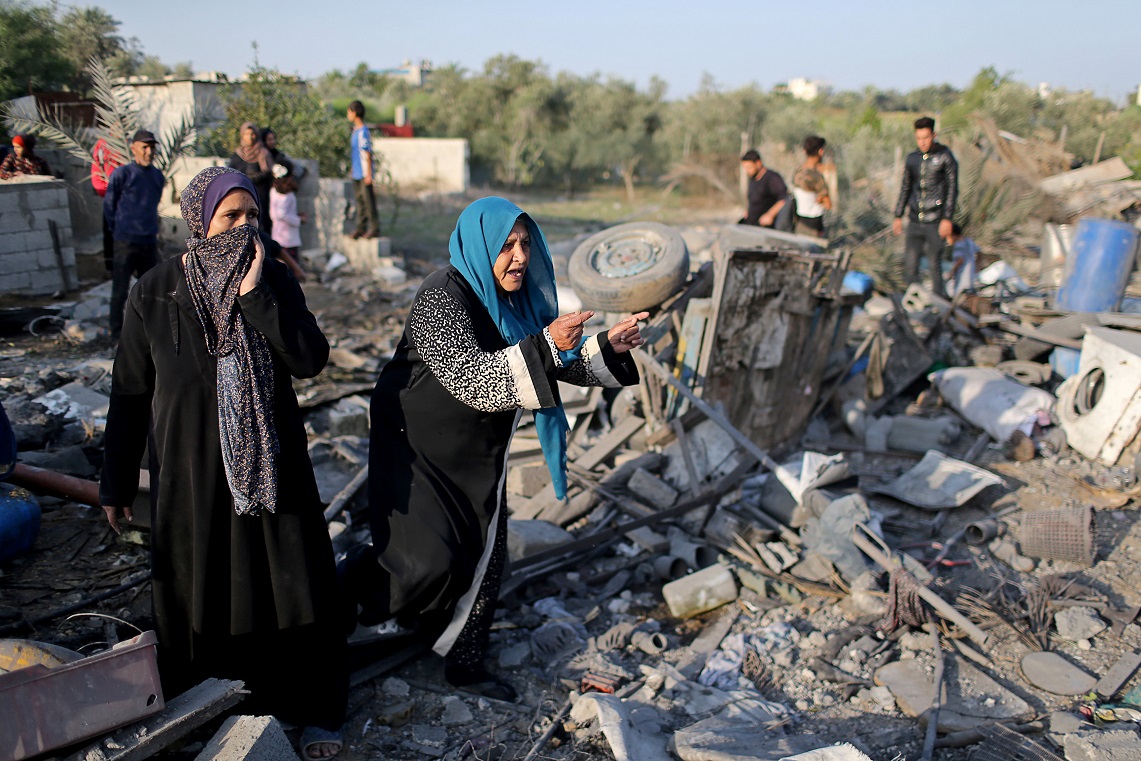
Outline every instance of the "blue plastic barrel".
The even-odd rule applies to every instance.
[[[1138,241],[1141,231],[1124,222],[1094,218],[1081,218],[1078,223],[1055,302],[1056,309],[1077,312],[1112,312],[1118,309],[1135,263]]]
[[[5,562],[30,549],[38,536],[41,520],[41,511],[37,499],[27,490],[5,483],[0,483],[0,562]]]

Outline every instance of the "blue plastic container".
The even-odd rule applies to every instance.
[[[842,291],[859,294],[865,296],[869,295],[874,287],[874,280],[871,276],[859,271],[850,271],[846,273],[842,283]]]
[[[41,511],[37,499],[27,490],[5,483],[0,483],[0,562],[5,562],[25,552],[31,548],[39,533],[41,521]]]
[[[1068,378],[1076,374],[1079,369],[1081,354],[1081,350],[1062,347],[1056,347],[1051,353],[1049,358],[1051,367],[1057,374],[1063,378]]]
[[[1078,223],[1055,302],[1056,309],[1075,312],[1112,312],[1118,309],[1135,263],[1138,241],[1141,231],[1124,222],[1093,218],[1081,218]]]

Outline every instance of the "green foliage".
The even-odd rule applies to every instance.
[[[76,70],[60,51],[60,34],[51,8],[31,5],[17,0],[0,0],[0,101],[28,94],[33,91],[56,89],[68,81]]]
[[[337,114],[303,83],[278,71],[254,64],[245,81],[222,92],[221,99],[226,121],[198,144],[200,155],[229,156],[238,144],[239,128],[243,122],[252,121],[260,127],[271,127],[276,132],[279,146],[287,153],[296,157],[318,160],[322,176],[345,176],[348,167],[350,129],[343,110]]]
[[[124,157],[129,157],[129,137],[143,125],[133,97],[127,87],[111,83],[113,76],[106,63],[94,58],[87,64],[85,75],[91,84],[96,113],[96,126],[94,130],[76,129],[64,124],[54,115],[36,108],[34,118],[8,111],[0,112],[6,127],[17,133],[34,134],[83,162],[89,162],[95,142],[104,138],[112,151]],[[197,115],[191,110],[182,119],[178,125],[158,136],[154,166],[169,178],[177,159],[191,152]]]
[[[70,83],[72,90],[84,94],[89,92],[92,84],[86,70],[86,63],[93,59],[105,62],[115,77],[135,73],[144,58],[136,41],[128,41],[118,34],[120,23],[103,9],[96,7],[73,7],[61,17],[59,24],[60,49],[75,70]]]

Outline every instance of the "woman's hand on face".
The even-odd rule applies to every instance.
[[[265,250],[260,236],[255,233],[254,241],[255,249],[255,255],[253,260],[247,273],[241,282],[239,289],[239,295],[244,295],[257,286],[260,281],[265,257]]]
[[[124,516],[128,522],[133,521],[133,513],[131,507],[101,506],[106,514],[109,523],[116,534],[121,534],[121,529],[119,523],[119,515]]]
[[[640,312],[627,317],[612,327],[608,333],[609,342],[617,353],[625,353],[645,343],[645,339],[641,336],[638,322],[645,319],[649,316],[649,312]]]
[[[577,348],[583,335],[583,324],[595,315],[593,311],[567,313],[559,317],[548,326],[548,330],[557,348],[561,351],[568,351]]]

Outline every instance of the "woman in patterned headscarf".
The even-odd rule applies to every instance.
[[[353,551],[345,567],[348,582],[362,609],[360,623],[377,623],[391,616],[435,639],[434,651],[445,657],[445,677],[454,686],[496,699],[515,700],[513,687],[485,671],[483,660],[503,568],[506,544],[505,471],[510,439],[521,414],[532,413],[557,498],[565,498],[568,425],[558,393],[557,380],[583,386],[619,386],[637,384],[639,374],[628,351],[643,342],[636,322],[647,314],[630,315],[609,330],[587,338],[582,330],[592,311],[558,315],[553,265],[543,234],[531,217],[505,198],[480,198],[461,213],[449,244],[450,265],[426,277],[409,312],[406,329],[391,361],[384,367],[372,396],[369,491],[373,545]]]
[[[257,233],[258,206],[255,189],[243,172],[212,166],[197,175],[182,193],[181,208],[190,232],[187,253],[160,264],[141,278],[130,293],[113,376],[100,495],[111,525],[118,531],[121,516],[129,520],[139,481],[139,464],[150,433],[152,578],[154,613],[160,644],[160,670],[166,692],[174,695],[208,677],[243,679],[258,709],[308,728],[302,739],[309,756],[320,758],[337,752],[347,697],[345,642],[337,618],[335,565],[291,377],[313,377],[324,367],[330,348],[286,266],[267,258]],[[282,653],[297,654],[286,667],[279,659]]]
[[[274,155],[263,142],[258,126],[253,122],[244,122],[239,129],[239,143],[229,162],[229,167],[245,174],[250,180],[257,191],[256,199],[259,205],[259,224],[261,229],[269,235],[272,231],[272,223],[269,216],[269,194],[273,181]]]

